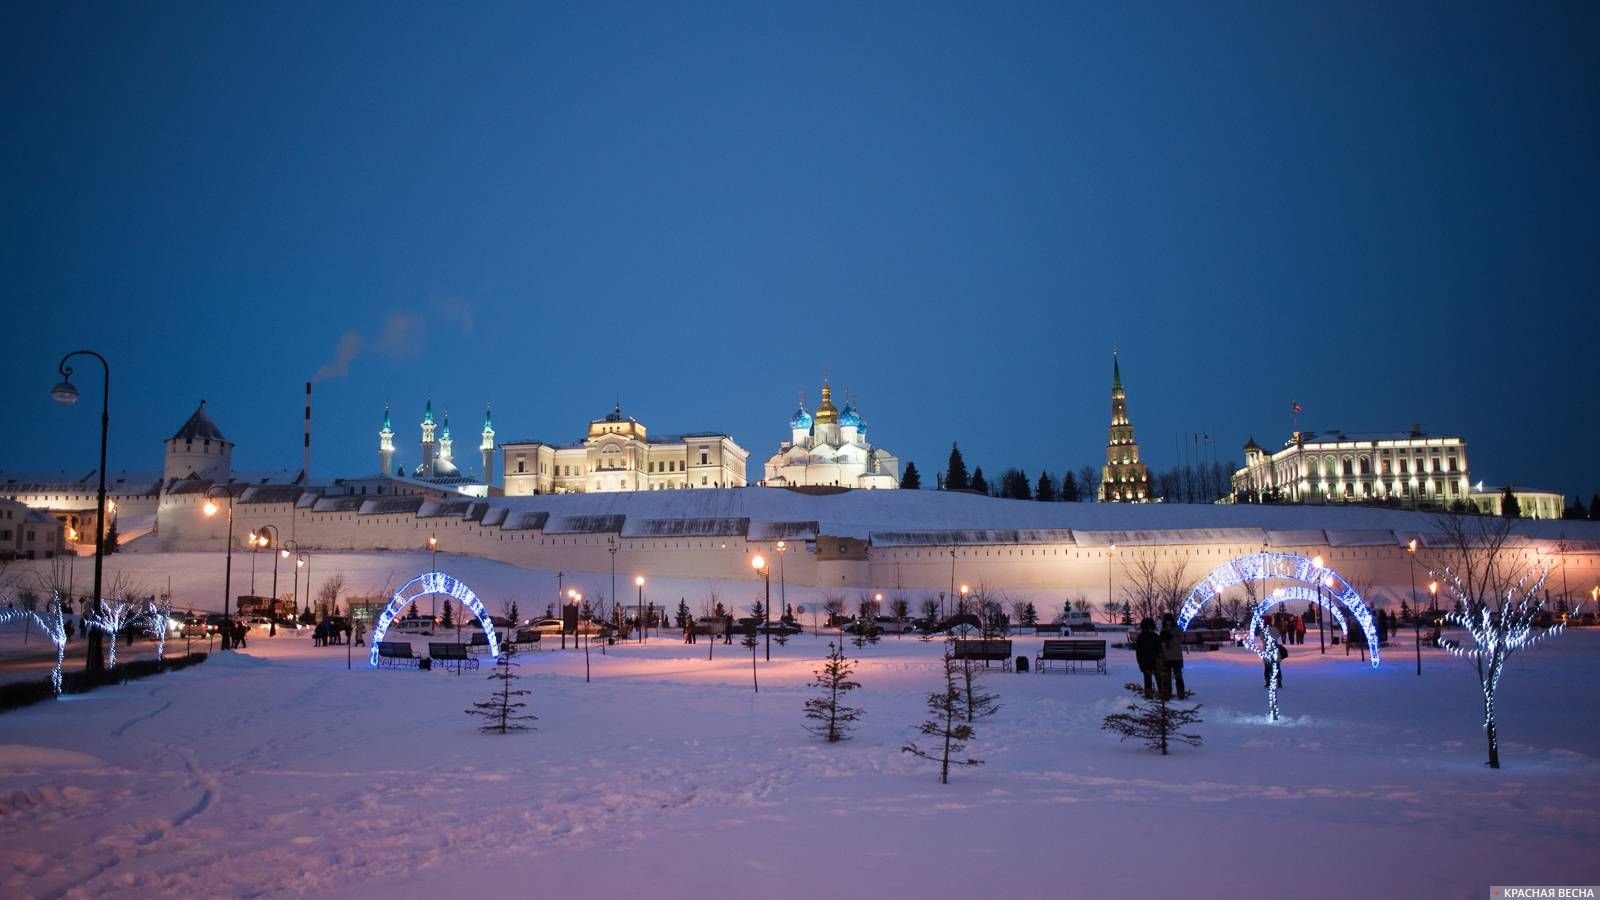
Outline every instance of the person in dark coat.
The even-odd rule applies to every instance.
[[[1164,698],[1172,696],[1172,684],[1175,680],[1176,696],[1180,699],[1186,698],[1188,694],[1183,677],[1183,634],[1177,627],[1173,613],[1165,613],[1163,619],[1160,634],[1162,651],[1161,655],[1162,673],[1160,680],[1161,692]]]
[[[1156,631],[1153,619],[1146,617],[1140,623],[1140,630],[1134,641],[1134,648],[1138,665],[1144,680],[1144,695],[1147,700],[1154,696],[1155,680],[1161,653],[1161,641]]]

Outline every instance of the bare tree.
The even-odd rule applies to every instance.
[[[1482,694],[1489,767],[1500,768],[1495,700],[1498,684],[1510,656],[1544,638],[1559,634],[1566,624],[1558,618],[1545,628],[1537,625],[1545,614],[1544,587],[1549,569],[1524,566],[1507,547],[1515,520],[1501,517],[1446,515],[1434,519],[1443,537],[1439,552],[1444,565],[1432,574],[1439,577],[1454,606],[1445,616],[1445,622],[1465,629],[1474,642],[1470,647],[1453,638],[1441,639],[1438,644],[1451,653],[1474,660]]]
[[[1192,587],[1187,574],[1190,558],[1186,553],[1181,557],[1176,557],[1162,569],[1157,577],[1157,587],[1159,595],[1159,605],[1162,612],[1177,614]]]
[[[1130,606],[1135,619],[1158,618],[1163,595],[1161,567],[1154,556],[1129,554],[1121,560],[1122,577],[1119,581],[1120,592],[1126,604]]]
[[[335,615],[338,601],[345,586],[345,580],[343,574],[336,574],[324,580],[318,591],[318,602],[324,615]]]

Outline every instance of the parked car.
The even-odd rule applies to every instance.
[[[804,629],[797,624],[792,622],[775,621],[764,625],[757,627],[758,632],[765,634],[769,631],[775,635],[794,635],[803,633]]]
[[[183,619],[179,632],[179,637],[190,638],[206,638],[215,630],[207,624],[205,618],[197,616],[190,616]]]
[[[400,634],[431,636],[437,627],[435,620],[430,617],[407,617],[396,620],[391,626],[391,631]]]
[[[558,618],[541,618],[532,623],[529,628],[548,635],[559,635],[563,632],[562,620]],[[582,634],[597,635],[612,629],[610,625],[589,620],[580,620],[578,624],[577,633]],[[574,633],[569,630],[569,634]]]

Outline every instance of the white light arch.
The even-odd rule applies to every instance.
[[[1220,566],[1198,584],[1187,597],[1178,616],[1179,628],[1184,629],[1206,604],[1217,599],[1223,589],[1251,582],[1262,582],[1268,579],[1297,582],[1311,587],[1314,593],[1317,584],[1332,578],[1333,586],[1324,588],[1323,596],[1328,600],[1337,601],[1355,620],[1367,637],[1370,664],[1374,667],[1380,666],[1380,643],[1373,617],[1360,595],[1343,576],[1327,566],[1317,566],[1312,559],[1297,554],[1264,552],[1239,557]]]
[[[378,620],[373,634],[369,656],[370,665],[376,667],[379,663],[379,645],[399,611],[417,598],[435,594],[449,596],[459,601],[464,608],[472,612],[487,635],[490,655],[498,659],[499,649],[498,635],[488,613],[473,591],[468,586],[445,573],[436,571],[419,575],[401,587],[393,596]]]

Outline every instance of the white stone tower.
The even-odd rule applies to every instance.
[[[387,476],[393,474],[394,442],[393,444],[394,431],[392,427],[389,408],[386,404],[382,425],[379,433],[380,443],[379,449],[380,461],[380,474]]]
[[[231,451],[234,445],[225,439],[220,430],[206,412],[206,404],[203,399],[196,410],[176,433],[165,442],[166,446],[163,473],[163,480],[169,484],[175,479],[197,478],[214,481],[227,481],[231,472]]]
[[[486,405],[485,416],[480,445],[483,463],[482,474],[483,483],[487,486],[492,484],[492,472],[495,447],[494,438],[495,432],[492,426],[491,409]]]
[[[448,410],[446,409],[443,416],[439,441],[439,451],[431,475],[440,474],[439,470],[453,468],[452,440],[450,430],[448,416]],[[441,467],[440,463],[450,464]]]
[[[424,417],[421,424],[422,432],[421,454],[422,460],[419,472],[420,477],[432,477],[434,470],[435,456],[437,447],[435,440],[435,425],[430,398],[427,402]]]

